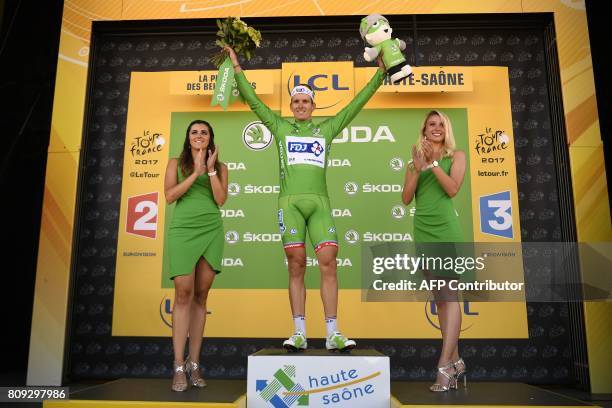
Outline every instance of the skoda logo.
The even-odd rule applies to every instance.
[[[404,163],[402,159],[398,157],[395,157],[390,160],[389,164],[392,170],[397,171],[399,171],[403,169],[404,165]]]
[[[244,128],[242,136],[245,146],[251,150],[256,151],[260,151],[265,149],[271,144],[272,140],[272,134],[264,124],[260,121],[256,121],[250,123]]]
[[[228,192],[231,196],[235,196],[239,194],[240,192],[240,185],[236,183],[230,183],[228,186]]]
[[[353,244],[359,241],[359,234],[357,231],[353,230],[348,230],[345,234],[345,239],[349,244]]]
[[[225,239],[227,243],[231,244],[235,244],[239,239],[239,234],[235,231],[227,231],[225,235]]]
[[[394,218],[399,219],[403,218],[405,216],[406,212],[403,206],[397,205],[393,207],[391,213]]]
[[[358,191],[359,188],[357,184],[353,182],[347,182],[344,187],[345,192],[349,195],[355,195]]]

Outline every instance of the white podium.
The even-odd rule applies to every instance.
[[[354,350],[349,353],[332,353],[325,350],[309,350],[293,354],[281,349],[264,349],[248,357],[247,396],[247,404],[248,408],[331,407],[374,408],[390,408],[390,365],[388,357],[374,350]]]

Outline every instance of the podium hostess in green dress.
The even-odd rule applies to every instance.
[[[182,152],[179,158],[170,159],[166,170],[164,190],[167,202],[176,204],[167,237],[170,265],[170,274],[175,286],[175,295],[173,313],[174,376],[172,386],[172,391],[184,391],[188,388],[187,375],[191,386],[202,387],[206,385],[200,374],[199,365],[199,358],[206,316],[206,302],[209,290],[216,275],[221,269],[224,240],[224,232],[219,206],[223,205],[227,197],[228,181],[228,173],[226,165],[217,161],[218,151],[214,142],[214,130],[207,121],[195,120],[188,126]],[[184,360],[185,344],[187,336],[189,337],[189,357]]]
[[[454,242],[465,241],[451,199],[458,193],[463,181],[466,167],[465,152],[455,150],[455,142],[450,120],[443,112],[433,110],[427,114],[421,127],[418,144],[412,148],[412,160],[407,168],[402,197],[403,203],[407,205],[414,199],[416,200],[414,223],[414,235],[418,257],[422,252],[428,257],[456,257]],[[465,364],[458,354],[458,342],[461,326],[461,311],[456,291],[450,290],[447,284],[446,288],[433,291],[443,340],[436,381],[430,388],[431,391],[447,391],[452,388],[456,387],[458,378],[465,377]],[[457,279],[461,276],[452,271],[424,270],[427,279]]]

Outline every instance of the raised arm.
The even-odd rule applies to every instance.
[[[238,89],[251,109],[271,132],[272,134],[276,134],[279,124],[282,120],[282,118],[274,112],[260,100],[254,91],[250,83],[247,79],[240,65],[234,50],[227,45],[224,49],[227,51],[234,67],[235,77]]]
[[[374,94],[383,82],[385,75],[384,66],[379,54],[379,68],[375,74],[365,87],[359,92],[353,100],[334,117],[329,119],[326,121],[331,127],[331,134],[335,137],[350,123]]]

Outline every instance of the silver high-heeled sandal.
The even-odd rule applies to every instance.
[[[190,382],[192,386],[199,388],[203,388],[207,385],[205,381],[201,376],[199,363],[194,362],[190,360],[189,356],[186,361],[186,368],[189,375]]]
[[[430,387],[430,391],[435,392],[446,392],[453,388],[457,388],[456,381],[455,373],[451,372],[451,368],[454,372],[454,365],[452,362],[447,365],[438,368],[438,372],[442,374],[447,380],[446,384],[435,383]]]
[[[185,364],[179,364],[174,361],[173,368],[174,374],[171,389],[176,392],[183,392],[187,390],[188,386],[186,375],[186,371]]]
[[[462,376],[463,378],[464,388],[467,388],[466,364],[462,358],[459,358],[457,361],[453,362],[454,367],[455,369],[455,373],[456,383],[458,383]]]

